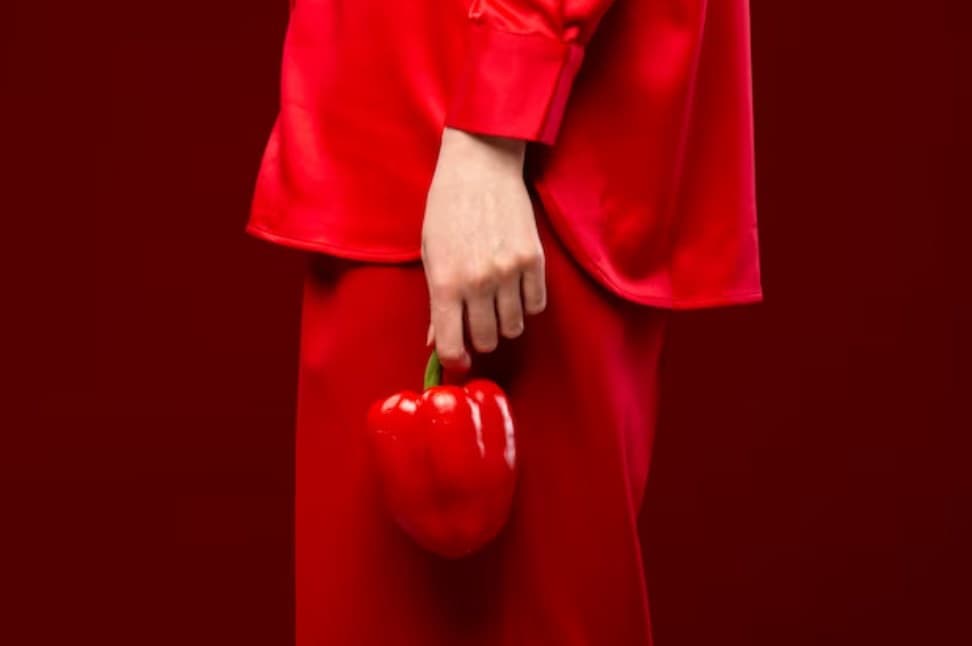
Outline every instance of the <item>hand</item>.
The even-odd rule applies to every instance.
[[[435,342],[439,359],[446,370],[463,372],[471,366],[471,358],[464,343],[464,322],[468,325],[469,339],[478,352],[490,352],[497,346],[499,333],[510,339],[519,336],[524,329],[524,314],[537,314],[545,308],[546,300],[543,251],[538,234],[532,203],[523,177],[525,141],[476,134],[445,128],[439,155],[427,198],[422,233],[422,257],[430,294],[431,318],[427,343]]]

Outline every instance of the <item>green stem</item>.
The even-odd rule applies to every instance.
[[[428,360],[425,372],[424,383],[424,390],[434,386],[441,385],[442,367],[437,354],[436,350],[433,350]]]

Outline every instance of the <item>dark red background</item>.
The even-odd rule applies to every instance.
[[[301,255],[250,239],[242,231],[257,163],[275,111],[277,73],[287,7],[285,0],[142,3],[5,0],[0,11],[2,57],[2,191],[5,369],[10,379],[0,455],[3,549],[0,553],[0,642],[7,644],[287,644],[292,637],[290,495]],[[648,561],[658,646],[968,645],[970,505],[969,256],[969,21],[959,2],[840,2],[753,0],[760,218],[767,301],[765,305],[677,316],[665,360],[665,402],[644,525],[653,545]]]

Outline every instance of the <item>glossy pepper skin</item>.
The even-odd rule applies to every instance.
[[[463,385],[441,384],[441,366],[434,350],[426,367],[425,388],[422,393],[406,390],[374,403],[368,412],[367,424],[373,447],[386,506],[401,527],[422,547],[445,558],[459,558],[477,551],[497,535],[508,518],[515,488],[516,472],[515,424],[507,397],[497,384],[487,379],[476,378]]]

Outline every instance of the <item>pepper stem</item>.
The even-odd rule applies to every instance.
[[[433,350],[429,357],[426,367],[424,379],[424,389],[440,385],[442,373],[442,367],[437,354],[436,350]]]

